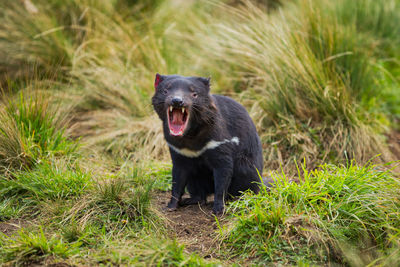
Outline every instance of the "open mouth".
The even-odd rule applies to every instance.
[[[170,133],[171,135],[176,136],[182,136],[186,128],[187,127],[189,114],[186,108],[182,107],[183,108],[176,108],[171,106],[170,105],[167,113],[168,115],[168,122]]]

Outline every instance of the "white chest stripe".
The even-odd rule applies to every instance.
[[[180,149],[168,143],[167,142],[168,146],[176,152],[182,155],[187,157],[192,158],[198,157],[203,154],[206,150],[210,149],[214,149],[223,144],[228,143],[232,143],[238,145],[239,145],[239,138],[237,137],[233,137],[232,139],[228,140],[229,139],[225,139],[222,141],[217,141],[211,140],[202,148],[200,150],[194,151],[186,148]]]

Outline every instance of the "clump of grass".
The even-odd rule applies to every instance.
[[[3,100],[4,105],[0,110],[0,167],[3,172],[29,168],[47,157],[58,157],[73,154],[77,147],[77,142],[68,139],[64,131],[64,122],[63,118],[54,106],[51,106],[47,96],[43,93],[35,93],[27,97],[21,92],[15,99],[7,98]]]
[[[139,185],[124,177],[112,177],[97,182],[99,183],[73,206],[64,216],[63,222],[75,221],[82,225],[93,224],[99,227],[104,227],[109,231],[126,227],[138,227],[138,229],[145,227],[152,227],[157,224],[158,219],[155,212],[150,206],[152,182],[145,185]]]
[[[157,117],[153,116],[150,100],[153,90],[154,73],[158,71],[165,73],[177,66],[177,61],[168,61],[163,57],[167,54],[162,36],[155,36],[152,28],[145,23],[144,19],[134,18],[127,19],[123,17],[126,11],[120,10],[115,6],[114,12],[106,12],[91,5],[87,16],[93,21],[104,21],[104,23],[93,25],[83,49],[77,50],[75,62],[71,72],[74,82],[82,85],[83,90],[78,93],[84,96],[76,110],[78,119],[73,127],[74,134],[81,135],[91,144],[95,144],[105,148],[106,151],[114,155],[125,157],[135,155],[131,158],[140,158],[148,155],[164,157],[166,149],[157,142],[162,136],[160,126],[154,123]],[[106,40],[101,37],[108,36]],[[148,14],[149,18],[154,14]]]
[[[82,225],[72,219],[69,224],[64,226],[61,232],[62,237],[68,242],[72,243],[75,242],[81,242],[82,246],[91,248],[99,246],[99,241],[102,237],[101,236],[104,230],[95,225]]]
[[[274,184],[270,191],[264,190],[258,195],[247,193],[239,200],[232,203],[229,208],[231,214],[232,221],[222,234],[222,238],[234,255],[256,256],[260,262],[281,262],[287,264],[292,264],[302,260],[321,262],[329,261],[343,263],[348,263],[346,247],[359,247],[360,253],[371,253],[375,250],[378,255],[388,255],[400,248],[394,246],[400,231],[400,215],[399,211],[400,203],[398,197],[400,182],[387,171],[381,171],[379,166],[370,165],[362,167],[352,164],[346,167],[339,167],[331,165],[324,165],[312,172],[307,172],[305,165],[299,173],[299,183],[291,182],[286,177],[284,173],[273,176]],[[370,257],[370,262],[383,263],[385,258]]]
[[[177,243],[175,240],[171,241],[163,240],[163,242],[155,242],[152,244],[145,244],[150,248],[149,253],[145,253],[140,257],[137,258],[137,260],[144,261],[152,265],[180,266],[219,266],[219,264],[215,262],[207,262],[201,257],[193,253],[188,255],[184,251],[184,246]]]
[[[246,1],[232,8],[222,3],[212,10],[210,6],[186,3],[178,14],[169,1],[157,3],[158,8],[154,14],[150,12],[147,20],[142,18],[127,19],[107,10],[91,6],[87,17],[93,20],[102,20],[108,23],[92,25],[92,30],[86,35],[87,44],[77,51],[75,63],[71,71],[72,77],[85,88],[86,95],[78,110],[78,120],[73,128],[78,135],[84,135],[90,143],[99,145],[112,155],[136,158],[152,157],[163,160],[167,158],[166,147],[163,143],[161,128],[154,123],[158,118],[148,116],[152,111],[148,101],[153,91],[152,83],[154,72],[207,75],[212,74],[214,81],[213,91],[227,94],[244,92],[241,99],[248,106],[261,134],[266,152],[265,161],[268,168],[277,169],[281,165],[291,166],[294,160],[306,158],[310,168],[323,161],[344,162],[353,159],[363,163],[379,152],[384,160],[393,159],[382,135],[392,126],[388,119],[396,108],[391,105],[380,105],[388,100],[396,105],[392,93],[384,94],[387,88],[380,78],[387,69],[375,68],[376,63],[397,55],[395,49],[398,39],[394,33],[398,31],[396,12],[398,5],[392,0],[387,8],[381,3],[365,0],[360,5],[343,2],[336,3],[323,0],[315,2],[288,3],[279,14],[266,12],[264,8]],[[177,25],[165,26],[172,15],[179,17]],[[98,38],[105,35],[110,36],[106,41]],[[356,19],[348,13],[358,14]],[[118,5],[109,8],[117,10]]]
[[[224,4],[207,5],[189,2],[181,3],[168,1],[138,2],[121,1],[106,3],[87,1],[72,1],[68,3],[41,1],[35,1],[34,8],[17,3],[1,8],[0,18],[5,21],[0,28],[3,38],[0,45],[5,65],[9,73],[22,71],[20,65],[27,62],[38,65],[39,78],[58,66],[62,69],[53,76],[70,78],[82,99],[76,111],[74,135],[81,135],[92,144],[98,145],[114,156],[138,158],[151,157],[163,160],[167,158],[167,148],[162,140],[161,127],[154,123],[158,118],[149,115],[152,111],[149,100],[153,91],[152,80],[155,72],[191,75],[212,75],[214,79],[214,92],[233,93],[235,97],[245,90],[242,100],[251,110],[265,146],[267,167],[275,169],[284,164],[291,165],[295,159],[306,158],[311,167],[324,160],[343,161],[353,158],[363,163],[379,151],[385,160],[392,158],[382,135],[392,126],[388,120],[398,110],[397,85],[388,93],[387,88],[392,87],[379,78],[388,72],[395,76],[399,40],[398,3],[394,0],[385,3],[369,0],[362,0],[357,2],[320,0],[285,3],[275,12],[265,11],[265,6],[280,6],[281,1],[235,1],[234,7]],[[71,92],[70,83],[62,87]],[[378,64],[385,68],[374,68]],[[143,16],[135,14],[140,10]]]
[[[12,199],[14,198],[23,200],[25,199],[31,202],[38,203],[41,201],[52,201],[73,198],[81,195],[90,188],[92,187],[93,183],[92,177],[88,174],[80,170],[79,167],[69,164],[64,161],[58,162],[44,162],[38,165],[32,170],[17,172],[13,173],[11,177],[3,177],[0,180],[0,190],[2,199]]]
[[[288,4],[281,12],[269,14],[248,1],[238,9],[220,5],[221,10],[227,14],[219,20],[211,21],[212,26],[195,25],[197,37],[194,43],[202,52],[198,53],[204,61],[204,67],[221,78],[219,82],[231,92],[242,92],[242,99],[250,108],[251,114],[256,121],[265,149],[267,168],[277,169],[281,165],[291,166],[295,159],[306,159],[311,168],[328,159],[337,162],[355,159],[359,162],[365,162],[379,151],[385,160],[393,158],[385,145],[383,135],[390,125],[388,118],[390,111],[383,109],[381,103],[386,101],[380,78],[383,73],[374,67],[377,62],[395,54],[387,46],[390,39],[393,44],[398,44],[398,37],[390,34],[383,34],[379,29],[384,26],[390,27],[383,32],[398,32],[399,28],[395,23],[399,7],[395,0],[388,3],[365,0],[354,3],[343,1],[301,1],[297,3]],[[363,28],[363,34],[357,31]],[[378,48],[375,43],[382,43]]]
[[[166,164],[162,165],[153,163],[153,166],[147,174],[145,176],[145,180],[150,179],[154,180],[154,184],[153,188],[157,190],[166,191],[168,191],[172,189],[172,173],[171,169],[172,169],[170,164]]]
[[[51,238],[46,237],[41,227],[38,232],[29,232],[23,229],[19,231],[16,235],[10,237],[3,235],[0,236],[0,262],[5,263],[12,263],[16,265],[22,265],[42,262],[47,257],[54,256],[52,257],[66,258],[79,252],[80,242],[69,243],[64,241],[60,238],[55,236],[49,237]]]
[[[5,200],[0,200],[0,222],[2,221],[6,221],[12,218],[16,218],[16,217],[20,216],[26,207],[19,205],[18,201],[14,199],[3,199]]]
[[[177,240],[169,240],[162,237],[149,234],[145,237],[141,237],[140,241],[130,238],[121,237],[117,242],[114,240],[107,242],[104,249],[97,251],[99,252],[92,257],[102,264],[121,265],[127,265],[176,266],[220,266],[220,263],[203,259],[201,256],[194,253],[189,254],[184,251],[184,246],[177,243]]]
[[[142,163],[141,165],[133,163],[128,160],[121,166],[120,173],[124,175],[127,179],[131,179],[137,185],[144,186],[152,183],[152,190],[168,191],[171,190],[172,178],[171,164],[169,164],[162,162],[158,162]]]
[[[80,168],[75,161],[72,162],[66,159],[45,159],[47,160],[35,165],[33,169],[16,171],[11,172],[6,175],[0,175],[0,210],[3,211],[0,217],[1,221],[19,217],[36,218],[46,216],[51,216],[49,223],[54,219],[61,217],[63,213],[73,205],[72,203],[81,197],[93,187],[94,180],[91,175]]]
[[[81,135],[84,142],[91,146],[98,148],[110,156],[124,160],[129,159],[138,163],[141,161],[158,159],[159,160],[166,160],[169,156],[166,144],[164,142],[161,124],[154,114],[148,117],[140,119],[129,115],[125,115],[116,110],[98,110],[92,112],[81,114],[77,122],[73,125],[71,130],[73,135]]]
[[[73,56],[75,50],[83,40],[87,29],[85,26],[87,22],[84,16],[84,8],[76,1],[72,1],[62,4],[57,1],[35,1],[25,0],[21,2],[0,3],[0,19],[5,23],[1,23],[0,30],[1,41],[0,42],[0,69],[2,73],[0,77],[0,83],[4,83],[6,79],[21,80],[37,76],[44,77],[50,74],[59,79],[68,76],[68,69],[72,64]],[[56,69],[57,75],[53,75]]]

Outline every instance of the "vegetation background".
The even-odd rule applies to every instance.
[[[277,265],[307,265],[394,266],[400,261],[400,192],[398,160],[400,153],[400,0],[239,0],[208,1],[176,0],[114,0],[106,1],[84,0],[0,0],[0,84],[2,88],[0,114],[0,264],[7,266],[37,264],[56,266],[121,265]],[[161,132],[161,125],[150,106],[155,72],[196,76],[212,76],[212,92],[231,96],[246,106],[258,129],[264,149],[265,174],[275,180],[274,188],[256,195],[247,192],[238,200],[228,204],[227,214],[221,218],[208,217],[207,240],[190,232],[191,240],[204,245],[206,249],[194,249],[178,230],[200,218],[201,209],[182,220],[183,225],[173,226],[174,220],[162,210],[160,199],[167,197],[171,181],[169,154]]]

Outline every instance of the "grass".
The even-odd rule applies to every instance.
[[[325,165],[309,173],[303,165],[303,174],[299,175],[300,183],[290,182],[284,173],[273,176],[275,184],[269,191],[265,189],[262,193],[255,195],[249,192],[230,205],[231,221],[226,228],[221,230],[221,237],[230,249],[231,255],[246,257],[258,256],[261,262],[279,262],[283,264],[294,264],[300,261],[309,261],[339,263],[350,263],[351,259],[346,251],[350,248],[357,248],[363,264],[385,264],[396,259],[400,251],[396,243],[397,238],[400,232],[399,207],[400,203],[397,196],[400,189],[399,181],[387,171],[383,171],[381,166],[367,165],[363,167],[352,164],[346,167],[341,167],[330,165]],[[372,253],[377,253],[381,257],[373,258]]]
[[[310,169],[325,161],[345,163],[350,158],[364,163],[379,152],[382,156],[382,161],[393,159],[385,143],[384,135],[391,126],[398,105],[397,86],[391,89],[386,83],[398,84],[394,74],[398,68],[398,53],[394,48],[399,41],[395,34],[398,30],[396,22],[398,5],[393,1],[385,8],[374,2],[365,0],[359,5],[343,2],[333,4],[328,1],[301,1],[296,5],[290,4],[280,12],[265,12],[248,1],[238,7],[230,7],[223,4],[205,5],[185,4],[178,16],[169,1],[159,5],[159,11],[149,16],[138,29],[136,20],[125,20],[96,9],[89,15],[109,22],[94,29],[87,37],[88,45],[80,51],[72,74],[86,89],[87,95],[80,106],[84,109],[90,109],[78,123],[76,129],[86,129],[83,133],[78,130],[77,135],[86,135],[91,143],[98,144],[114,155],[124,157],[131,154],[134,159],[147,157],[166,160],[166,146],[161,142],[162,136],[159,126],[151,122],[158,120],[153,116],[149,116],[151,109],[148,99],[152,93],[152,81],[155,72],[207,75],[213,74],[213,91],[232,94],[248,106],[259,130],[266,149],[265,163],[268,168],[277,169],[283,164],[292,165],[295,160],[306,158]],[[108,35],[107,44],[112,50],[89,45],[98,43],[99,39],[95,34]],[[177,21],[171,28],[161,26],[168,18],[168,14],[173,14]],[[392,66],[376,67],[387,60],[391,60]],[[349,11],[358,14],[357,18],[349,19]],[[183,57],[178,51],[186,51],[187,56]],[[191,24],[185,23],[185,19],[190,17]],[[145,35],[140,31],[146,26]],[[388,102],[394,105],[381,104]]]
[[[54,69],[58,69],[58,79],[61,78],[61,73],[63,73],[63,79],[67,79],[67,68],[71,66],[73,62],[74,52],[84,39],[86,31],[84,21],[86,20],[81,16],[84,10],[79,7],[75,1],[67,4],[61,5],[60,1],[24,1],[24,4],[18,3],[2,3],[1,6],[0,18],[9,22],[3,24],[0,28],[1,44],[1,55],[0,68],[2,73],[1,78],[1,84],[3,84],[8,80],[17,80],[21,81],[34,78],[38,76],[44,78],[53,77]]]
[[[176,0],[138,1],[42,0],[25,0],[13,3],[0,3],[0,83],[2,90],[0,110],[0,230],[9,222],[21,221],[22,229],[0,236],[0,264],[21,265],[35,262],[39,264],[62,262],[73,265],[186,265],[191,266],[245,264],[294,264],[390,265],[399,260],[398,168],[388,172],[387,162],[398,159],[395,141],[387,139],[399,132],[400,110],[400,23],[400,6],[398,0],[375,1],[371,0],[221,1],[204,2]],[[212,76],[212,91],[233,97],[245,106],[253,119],[262,140],[265,170],[275,179],[275,187],[256,195],[247,193],[229,205],[228,217],[220,219],[219,244],[213,252],[220,261],[214,261],[193,253],[174,236],[159,208],[154,206],[156,196],[171,189],[171,165],[160,122],[151,107],[154,76],[157,73]],[[296,163],[304,160],[308,164],[296,169]],[[289,182],[296,176],[300,183]]]
[[[219,7],[229,12],[229,16],[206,30],[202,28],[198,31],[201,39],[200,48],[205,56],[204,68],[212,69],[216,73],[223,70],[220,76],[234,77],[230,83],[230,88],[241,93],[253,107],[252,113],[265,144],[266,166],[277,169],[282,163],[291,165],[294,161],[305,158],[311,167],[315,167],[315,163],[334,159],[336,162],[353,158],[360,162],[365,162],[379,151],[387,161],[390,156],[381,136],[388,128],[390,112],[383,110],[382,102],[390,101],[383,93],[388,89],[382,89],[380,77],[391,70],[374,68],[375,64],[394,55],[383,45],[387,40],[386,35],[377,33],[381,27],[388,26],[385,30],[397,32],[399,27],[391,22],[397,20],[395,11],[399,8],[395,1],[390,2],[391,9],[381,7],[374,1],[357,1],[364,4],[355,4],[343,1],[333,3],[328,1],[300,1],[295,5],[291,5],[280,13],[271,15],[258,9],[249,1],[241,8]],[[349,9],[351,14],[357,13],[359,16],[349,19]],[[395,45],[399,40],[394,38],[390,41]],[[359,33],[362,24],[366,33]],[[374,16],[368,15],[375,12],[382,12]],[[366,31],[369,26],[374,31]],[[382,47],[375,45],[382,43]],[[231,68],[222,68],[227,65]]]
[[[146,238],[140,243],[135,243],[134,245],[128,241],[126,245],[122,246],[119,244],[114,244],[108,249],[106,249],[98,256],[100,260],[103,256],[107,260],[100,262],[104,264],[123,264],[143,266],[151,265],[162,266],[219,266],[217,262],[212,262],[206,261],[202,258],[194,254],[187,255],[184,251],[184,247],[175,241],[160,239],[150,239]]]
[[[72,155],[77,147],[77,142],[68,139],[64,131],[64,124],[63,117],[57,114],[53,106],[50,106],[47,97],[44,93],[36,92],[29,96],[25,96],[22,92],[14,98],[3,98],[4,105],[0,112],[0,166],[3,172],[9,172],[16,169],[24,169],[29,168],[41,161],[44,158],[53,156],[57,157],[65,155]]]
[[[43,163],[37,166],[34,170],[13,173],[12,177],[3,177],[0,181],[1,194],[3,199],[10,199],[17,197],[38,203],[42,201],[65,199],[82,195],[85,190],[93,185],[93,181],[89,175],[83,172],[78,167],[73,170],[73,166],[68,167],[72,169],[65,169],[65,162],[59,163]]]
[[[7,199],[0,202],[0,221],[7,221],[13,218],[17,218],[19,216],[23,213],[24,208],[22,205],[22,207],[18,205],[18,202],[13,199]]]
[[[20,265],[36,263],[40,263],[52,256],[54,262],[63,262],[69,257],[73,259],[71,264],[82,264],[81,258],[86,258],[84,262],[96,265],[113,265],[117,264],[140,265],[174,266],[178,265],[185,266],[217,266],[217,263],[207,263],[201,258],[193,254],[188,256],[184,253],[183,246],[169,240],[144,237],[141,243],[132,243],[131,239],[120,237],[119,241],[103,240],[102,245],[97,244],[98,248],[95,255],[87,255],[90,251],[86,249],[85,238],[72,241],[63,240],[63,237],[54,234],[48,238],[41,228],[38,233],[29,232],[22,230],[16,235],[11,237],[1,236],[0,245],[3,249],[0,253],[1,257],[0,262],[11,262],[16,265]],[[101,238],[107,239],[105,234],[97,233],[96,239]],[[129,235],[129,231],[125,231],[125,235]]]
[[[42,258],[49,256],[55,256],[63,258],[67,258],[67,257],[77,253],[80,244],[79,242],[71,243],[65,242],[61,239],[54,236],[50,238],[46,237],[41,227],[38,233],[27,232],[23,230],[20,231],[18,237],[14,239],[3,235],[0,240],[0,244],[3,249],[0,255],[4,263],[12,259],[16,265],[31,264],[35,262],[41,262]]]
[[[214,91],[233,94],[249,107],[265,145],[265,165],[276,170],[283,164],[291,166],[295,160],[306,158],[310,169],[325,161],[344,163],[351,158],[364,163],[378,153],[382,154],[382,161],[394,159],[384,141],[385,135],[398,119],[398,80],[395,75],[398,68],[398,13],[399,5],[393,0],[384,5],[368,0],[358,3],[320,1],[300,1],[281,6],[279,11],[266,12],[262,5],[249,1],[229,6],[222,3],[199,4],[185,3],[177,14],[174,1],[158,1],[150,6],[143,3],[135,5],[143,16],[133,16],[123,7],[130,4],[123,2],[106,5],[75,1],[65,6],[56,1],[51,5],[40,1],[36,3],[40,16],[25,18],[35,23],[43,17],[56,21],[61,29],[58,37],[50,41],[55,46],[64,42],[73,43],[69,57],[71,62],[56,75],[70,77],[73,89],[68,82],[64,89],[76,96],[75,125],[72,129],[75,136],[84,136],[89,143],[97,145],[115,156],[165,160],[168,156],[166,147],[161,141],[162,135],[148,100],[152,94],[152,81],[155,72],[207,75],[213,74]],[[48,46],[45,40],[37,39],[42,47]],[[168,24],[171,16],[176,19],[175,24]],[[276,1],[267,2],[267,6],[276,6]],[[69,11],[63,15],[58,14],[64,9]],[[60,61],[64,56],[52,56]],[[189,17],[191,24],[185,23]],[[22,32],[17,27],[14,32]]]
[[[114,178],[99,183],[93,191],[89,192],[86,196],[76,203],[68,213],[66,220],[66,224],[71,220],[77,220],[82,225],[89,223],[94,223],[110,231],[115,228],[124,227],[127,225],[140,225],[140,228],[153,224],[157,224],[157,219],[154,215],[154,211],[150,209],[150,192],[152,184],[141,186],[132,184],[121,178]]]

